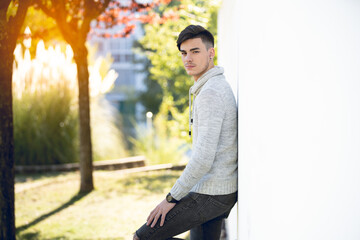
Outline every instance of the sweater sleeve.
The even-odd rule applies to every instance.
[[[189,192],[211,168],[214,161],[218,144],[222,124],[225,114],[225,107],[221,98],[217,92],[211,89],[206,89],[196,98],[196,114],[198,125],[197,138],[193,145],[192,155],[184,171],[172,188],[170,192],[175,199],[179,200],[186,196]]]

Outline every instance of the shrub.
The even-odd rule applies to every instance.
[[[59,46],[46,50],[41,40],[37,47],[35,59],[31,59],[28,48],[24,53],[20,45],[16,46],[13,76],[14,116],[14,132],[15,164],[22,165],[55,164],[73,162],[77,162],[79,149],[78,132],[77,76],[76,66],[72,61],[73,53],[68,45],[65,54],[62,53]],[[90,77],[91,109],[91,122],[94,160],[123,157],[127,155],[123,142],[122,134],[118,126],[121,126],[121,118],[102,95],[110,89],[118,75],[112,70],[106,69],[106,76],[100,76],[100,70],[104,73],[103,67],[110,64],[103,64],[109,59],[97,58],[89,68]]]
[[[71,89],[63,85],[61,88],[50,87],[47,91],[30,93],[26,92],[19,98],[14,98],[14,122],[15,156],[16,164],[24,165],[39,164],[52,164],[65,163],[77,161],[78,151],[77,131],[78,125],[77,116],[72,106],[72,102]]]

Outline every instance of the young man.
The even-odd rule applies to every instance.
[[[190,240],[219,240],[223,219],[227,217],[237,200],[237,108],[233,93],[223,74],[223,68],[214,65],[214,39],[212,34],[201,26],[190,25],[181,32],[177,41],[178,48],[182,55],[182,60],[187,73],[194,78],[194,84],[190,89],[189,98],[190,112],[190,136],[191,132],[191,125],[193,125],[193,146],[191,158],[184,171],[176,182],[167,196],[150,214],[145,224],[134,234],[134,239],[148,240],[152,239],[156,240],[169,239],[190,229]],[[194,94],[194,103],[191,107],[191,94]]]

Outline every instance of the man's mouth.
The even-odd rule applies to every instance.
[[[187,65],[185,66],[187,69],[191,69],[195,67],[194,65]]]

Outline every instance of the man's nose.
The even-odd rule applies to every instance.
[[[187,54],[185,58],[185,61],[188,62],[192,62],[192,59],[191,54]]]

